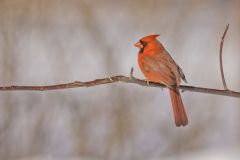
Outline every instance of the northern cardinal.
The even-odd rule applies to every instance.
[[[177,127],[181,126],[185,126],[188,124],[188,120],[181,97],[179,90],[179,87],[181,79],[185,82],[187,83],[185,76],[182,70],[173,59],[160,42],[156,39],[159,35],[157,34],[155,35],[151,35],[144,37],[138,41],[135,45],[135,46],[140,49],[138,56],[138,63],[141,70],[146,78],[150,81],[165,84],[169,89],[175,121],[175,123]]]

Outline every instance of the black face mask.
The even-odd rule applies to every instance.
[[[145,47],[147,46],[147,42],[145,42],[140,40],[140,43],[144,46],[141,48],[140,49],[139,53],[142,53],[143,52]]]

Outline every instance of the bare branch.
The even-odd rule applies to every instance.
[[[105,84],[119,82],[130,83],[137,84],[143,86],[167,88],[165,85],[159,83],[151,82],[135,78],[133,75],[133,68],[131,68],[130,75],[130,77],[122,76],[124,75],[113,76],[106,78],[98,79],[91,81],[83,82],[77,81],[68,83],[52,85],[38,86],[19,86],[15,85],[7,86],[0,86],[0,91],[14,91],[18,90],[33,91],[44,91],[51,90],[66,89],[75,88],[86,87],[90,87]],[[192,92],[205,93],[224,96],[235,97],[240,98],[240,92],[238,92],[232,91],[228,89],[226,84],[224,75],[222,59],[222,53],[224,41],[226,35],[229,27],[229,24],[228,24],[223,34],[220,46],[220,55],[219,53],[220,67],[221,73],[224,90],[216,89],[191,86],[180,85],[179,88],[183,91],[188,91]]]
[[[134,77],[128,77],[120,75],[116,76],[114,76],[106,78],[93,80],[94,81],[83,82],[77,81],[69,83],[53,85],[39,86],[18,86],[14,85],[8,86],[4,86],[0,87],[0,91],[14,91],[18,90],[35,91],[45,91],[49,90],[66,89],[84,87],[90,87],[105,84],[119,82],[130,83],[137,84],[143,86],[155,87],[166,88],[166,86],[162,84],[151,82],[150,81],[148,86],[145,80],[138,79]],[[206,93],[210,94],[227,96],[240,98],[240,92],[230,91],[232,90],[223,90],[207,88],[191,86],[180,85],[180,89],[186,91],[202,93]]]
[[[225,90],[228,90],[224,75],[223,66],[222,57],[222,53],[224,41],[226,35],[229,27],[229,23],[226,27],[221,40],[220,47],[219,59],[220,63],[220,67],[221,75],[223,86]]]

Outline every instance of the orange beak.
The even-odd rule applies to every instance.
[[[143,45],[139,42],[138,41],[135,45],[136,47],[141,49],[142,47],[143,49]]]

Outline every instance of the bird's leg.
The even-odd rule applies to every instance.
[[[114,81],[113,80],[110,75],[108,78],[110,81]]]
[[[144,81],[146,81],[148,88],[150,85],[150,81],[148,79],[144,79]]]

